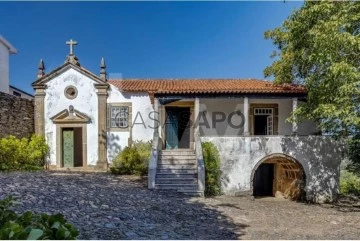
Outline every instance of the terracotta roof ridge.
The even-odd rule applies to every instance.
[[[109,81],[193,81],[191,80],[198,81],[257,81],[273,83],[271,80],[264,79],[248,78],[124,78],[118,79],[114,78],[116,79],[109,79]]]

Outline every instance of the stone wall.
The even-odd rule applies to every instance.
[[[307,200],[317,202],[333,201],[336,200],[339,190],[340,163],[346,153],[346,145],[329,137],[321,136],[268,136],[266,137],[201,137],[201,142],[209,141],[215,144],[218,148],[221,160],[222,180],[222,189],[225,194],[229,195],[252,194],[252,181],[254,173],[258,166],[268,157],[274,155],[285,155],[290,158],[294,159],[300,163],[304,170],[306,175],[306,186],[305,188]]]
[[[5,137],[9,135],[13,135],[20,138],[23,137],[28,137],[34,133],[34,101],[32,100],[24,99],[0,92],[0,138]]]

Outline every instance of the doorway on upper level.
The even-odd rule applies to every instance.
[[[272,108],[254,108],[254,135],[273,135],[273,117],[274,109]]]
[[[166,149],[186,149],[190,148],[190,115],[191,117],[190,107],[166,107],[165,110],[166,114],[165,129],[165,145]]]
[[[279,113],[278,104],[262,103],[250,103],[249,118],[249,128],[251,135],[278,135],[279,131],[278,122],[279,124]]]

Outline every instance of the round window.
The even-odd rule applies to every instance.
[[[73,99],[76,98],[77,94],[77,89],[73,86],[70,86],[66,87],[64,92],[66,97],[69,99]]]

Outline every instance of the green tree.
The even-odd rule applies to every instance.
[[[306,1],[300,9],[296,10],[278,27],[265,33],[265,38],[272,40],[278,49],[272,55],[275,61],[263,71],[266,77],[273,76],[277,84],[304,84],[308,91],[307,102],[303,105],[299,106],[290,119],[294,121],[296,116],[298,121],[306,119],[316,121],[323,130],[340,135],[346,135],[360,130],[360,74],[359,70],[360,62],[360,2],[354,1]]]

